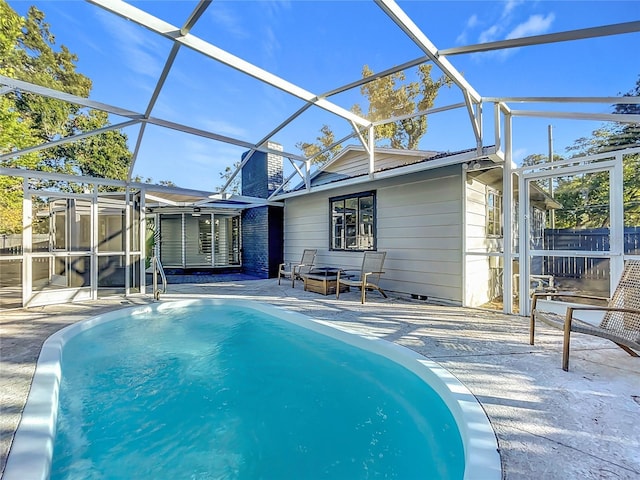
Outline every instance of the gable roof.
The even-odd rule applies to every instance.
[[[440,152],[433,151],[413,150],[386,148],[377,147],[375,151],[376,164],[394,164],[397,166],[419,162],[439,154]],[[361,145],[349,145],[340,152],[332,159],[322,166],[321,170],[327,172],[343,172],[349,168],[349,164],[358,163],[358,166],[364,166],[368,174],[368,164],[369,160],[367,151]],[[384,167],[378,168],[383,169]]]
[[[351,146],[341,152],[331,161],[324,165],[311,176],[309,190],[302,181],[290,191],[286,193],[278,195],[273,199],[281,199],[314,191],[340,187],[346,184],[363,182],[375,179],[394,177],[450,165],[472,162],[502,163],[502,158],[495,147],[483,147],[480,153],[474,148],[453,152],[435,152],[416,150],[388,149],[376,149],[374,171],[369,175],[369,156],[363,147]]]

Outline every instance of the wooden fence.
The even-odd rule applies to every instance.
[[[609,251],[609,228],[600,228],[598,229],[547,229],[544,234],[545,250],[573,250],[578,251],[601,252]],[[566,257],[544,257],[544,273],[560,278],[609,279],[609,260],[604,258]],[[640,255],[640,227],[624,227],[624,253],[630,255]]]

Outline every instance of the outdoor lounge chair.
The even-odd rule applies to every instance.
[[[630,260],[626,262],[624,271],[611,299],[586,295],[558,292],[545,292],[533,294],[532,309],[530,319],[530,344],[534,345],[535,321],[540,320],[552,326],[563,329],[564,333],[562,366],[563,370],[568,371],[570,340],[571,331],[593,335],[610,340],[631,355],[638,358],[640,350],[640,260]],[[583,305],[573,305],[567,307],[565,315],[542,311],[538,307],[538,298],[555,296],[588,300],[608,301],[607,306]],[[574,318],[574,311],[604,311],[603,321],[596,325]]]
[[[295,280],[301,278],[301,274],[308,273],[313,268],[317,251],[316,249],[304,249],[301,261],[298,263],[282,263],[279,265],[278,276],[278,285],[280,285],[281,277],[290,277],[292,281],[292,288],[295,288]]]
[[[340,286],[344,285],[348,287],[357,287],[361,289],[361,303],[364,304],[366,299],[366,293],[367,289],[377,289],[386,299],[388,295],[378,286],[381,275],[385,273],[382,270],[386,254],[386,252],[364,252],[362,267],[360,271],[354,270],[342,270],[337,273],[337,277],[336,298],[339,299],[340,290]],[[352,274],[349,272],[358,272]]]

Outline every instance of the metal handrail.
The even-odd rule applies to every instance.
[[[159,300],[160,293],[166,293],[167,287],[167,281],[165,273],[161,262],[159,258],[154,255],[151,259],[152,270],[153,276],[153,296],[155,300]],[[162,292],[158,287],[158,281],[157,277],[159,271],[161,277],[162,283]]]

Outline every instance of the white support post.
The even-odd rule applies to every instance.
[[[359,128],[358,125],[353,122],[351,122],[352,127],[361,144],[367,153],[370,153],[370,150],[368,142],[365,139],[361,133]]]
[[[481,116],[482,112],[481,107],[481,103],[474,100],[468,91],[463,91],[463,92],[468,113],[476,141],[478,151],[478,155],[481,155],[482,143],[482,123]]]
[[[460,165],[461,171],[461,187],[460,185],[462,202],[461,215],[462,239],[462,261],[461,272],[462,304],[463,308],[469,306],[467,296],[467,265],[469,258],[469,246],[467,224],[467,207],[468,193],[467,189],[468,169],[468,164],[464,163]]]
[[[139,218],[140,254],[140,277],[139,281],[140,289],[140,294],[146,294],[146,258],[147,254],[146,249],[146,232],[147,226],[146,209],[145,188],[140,188],[140,214]]]
[[[501,154],[502,143],[501,142],[501,114],[502,114],[499,102],[494,102],[494,142],[496,149],[496,154]]]
[[[610,291],[613,292],[622,274],[624,267],[624,209],[623,186],[623,155],[621,151],[615,154],[615,164],[613,168],[609,170],[610,174],[610,195],[609,199],[611,220],[610,223],[610,250],[612,254],[610,268]]]
[[[125,297],[130,296],[130,285],[131,263],[131,223],[132,219],[131,210],[131,190],[129,186],[127,186],[125,192],[125,220],[124,224],[125,226],[123,234],[125,235],[125,263],[124,261],[125,269]]]
[[[215,267],[216,255],[216,246],[215,237],[216,239],[215,230],[215,216],[214,212],[209,214],[211,223],[210,233],[211,237],[211,261],[210,265],[212,268]]]
[[[180,245],[181,250],[181,264],[182,268],[186,268],[186,224],[185,213],[181,213],[181,247]]]
[[[99,209],[98,202],[98,187],[95,183],[93,187],[91,203],[91,218],[90,222],[91,226],[90,265],[90,295],[92,300],[97,300],[98,296],[98,252],[99,254],[98,224]]]
[[[476,138],[477,144],[478,156],[482,156],[483,138],[483,105],[481,101],[475,102],[475,117],[474,119],[476,124],[477,134]]]
[[[32,294],[32,277],[33,279],[32,257],[32,195],[29,191],[29,180],[27,176],[23,180],[23,224],[22,241],[23,249],[22,256],[23,260],[22,271],[22,307],[27,306]]]
[[[369,128],[368,148],[369,158],[369,176],[372,178],[375,170],[375,129],[372,124]]]
[[[311,160],[307,160],[305,163],[305,168],[304,177],[305,187],[307,191],[310,190],[311,186],[310,176],[311,164]]]
[[[503,312],[509,314],[513,313],[513,270],[512,266],[513,238],[513,187],[512,158],[512,133],[511,124],[512,120],[511,116],[507,114],[505,118],[505,160],[503,170],[503,241]],[[522,240],[522,231],[520,231],[520,240]],[[520,203],[519,208],[524,204]]]
[[[530,253],[529,238],[529,232],[527,232],[529,196],[528,181],[522,171],[518,178],[518,187],[519,195],[518,199],[519,207],[518,230],[519,234],[518,239],[519,275],[518,293],[519,301],[519,309],[520,315],[529,315],[529,274],[530,266],[529,257]],[[509,123],[512,117],[508,114]]]

